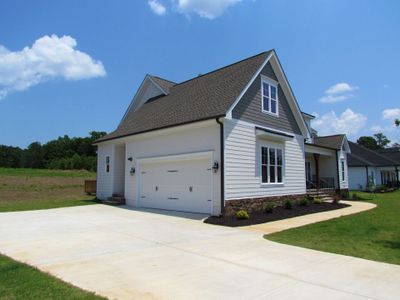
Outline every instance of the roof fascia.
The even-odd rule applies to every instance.
[[[263,63],[258,69],[251,79],[239,95],[234,102],[227,111],[226,116],[226,118],[231,119],[232,117],[232,112],[233,110],[241,99],[261,72],[262,70],[268,62],[273,55],[274,51],[271,51],[271,52],[267,57]]]
[[[146,75],[136,92],[130,103],[123,116],[120,122],[119,121],[118,128],[125,119],[128,113],[135,103],[136,103],[137,99],[145,87],[145,83],[148,81],[149,81],[157,87],[160,91],[166,95],[168,94],[157,84],[152,80],[150,75],[148,74],[146,74]]]

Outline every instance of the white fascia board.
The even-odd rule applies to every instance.
[[[303,118],[303,116],[297,101],[292,90],[284,71],[276,54],[274,50],[273,52],[274,54],[273,58],[274,58],[271,62],[276,64],[278,68],[279,72],[277,72],[274,70],[279,80],[279,76],[283,79],[281,83],[282,88],[285,93],[285,89],[289,95],[285,95],[287,96],[289,105],[291,108],[298,125],[300,125],[300,129],[303,134],[307,138],[311,136],[309,131]],[[271,64],[273,68],[274,68],[274,64]]]
[[[232,112],[235,107],[249,88],[265,66],[273,55],[274,53],[274,51],[272,51],[268,56],[260,67],[256,72],[243,90],[231,106],[228,110],[226,114],[226,118],[231,119],[232,117]]]
[[[135,94],[130,104],[126,110],[118,126],[121,124],[126,117],[128,113],[134,104],[144,88],[147,81],[149,81],[157,87],[162,93],[167,94],[157,83],[152,80],[150,75],[148,74],[147,73]]]

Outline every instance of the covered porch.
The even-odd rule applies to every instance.
[[[334,191],[339,189],[338,173],[337,150],[332,149],[311,144],[305,144],[305,174],[307,189],[308,192],[314,190],[324,189],[328,189]]]

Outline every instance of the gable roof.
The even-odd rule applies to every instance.
[[[335,149],[340,150],[343,144],[343,139],[344,141],[345,135],[343,134],[339,134],[337,135],[326,136],[316,137],[314,139],[314,144],[318,145],[319,146],[327,147]]]
[[[394,166],[397,164],[390,159],[374,151],[364,147],[358,144],[353,142],[349,142],[349,147],[350,145],[351,152],[348,156],[348,166],[352,167],[359,166]]]
[[[245,88],[250,80],[251,80],[273,50],[270,50],[221,68],[199,76],[175,85],[169,85],[169,94],[147,102],[137,109],[128,111],[126,115],[116,130],[94,142],[97,143],[113,139],[170,127],[224,116],[232,104]],[[160,84],[168,84],[169,81],[156,77],[152,76],[151,79],[159,80]]]
[[[159,86],[167,93],[165,94],[169,94],[170,88],[175,85],[176,85],[176,83],[162,78],[157,76],[151,75],[148,76]]]

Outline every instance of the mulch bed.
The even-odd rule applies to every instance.
[[[287,209],[281,206],[275,208],[272,213],[255,212],[250,214],[250,219],[246,220],[239,220],[234,216],[227,216],[219,217],[211,216],[203,222],[210,224],[227,226],[234,227],[252,225],[285,219],[309,214],[333,210],[344,208],[350,206],[342,203],[337,204],[333,204],[328,202],[324,202],[320,204],[311,204],[308,206],[300,206],[296,205],[291,209]]]

